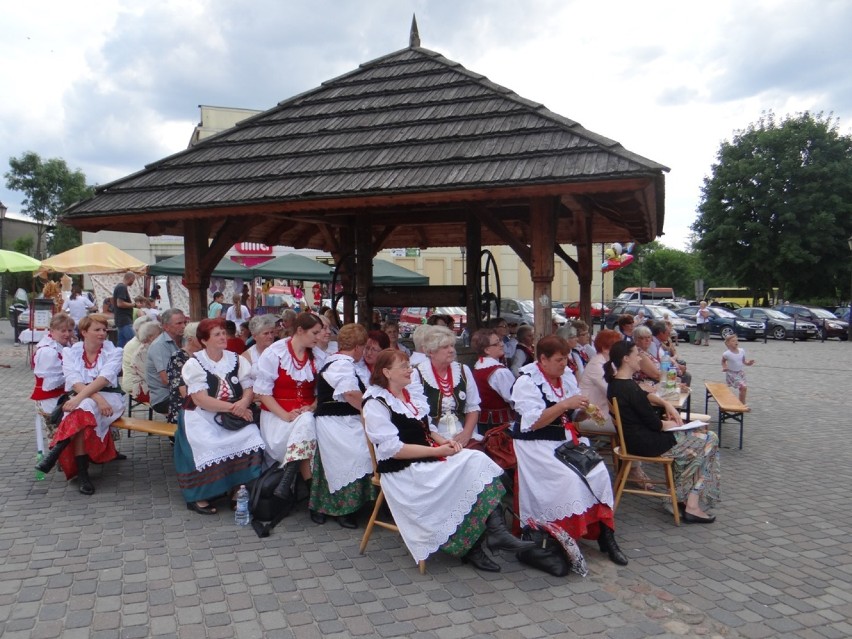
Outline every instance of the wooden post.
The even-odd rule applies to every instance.
[[[477,300],[481,279],[481,272],[480,254],[482,250],[481,237],[481,225],[479,219],[473,215],[469,215],[466,222],[465,265],[465,282],[467,302],[467,328],[469,336],[481,326],[481,319],[478,315],[480,308],[479,300]]]
[[[531,276],[533,283],[534,327],[536,340],[552,333],[552,283],[554,275],[554,246],[556,238],[556,201],[550,198],[535,198],[530,203],[531,260],[532,261]]]
[[[373,247],[371,222],[368,214],[362,214],[357,217],[355,230],[356,234],[356,293],[358,305],[358,320],[368,331],[372,323],[372,303],[369,297],[369,291],[372,286],[372,275]]]
[[[342,256],[341,261],[341,276],[337,283],[343,286],[343,291],[350,292],[354,290],[354,273],[348,269],[350,265],[354,267],[355,261],[356,245],[354,228],[355,224],[355,219],[351,217],[347,219],[347,224],[341,227],[340,236],[341,252]],[[343,298],[343,323],[353,323],[355,320],[355,300],[348,295]],[[332,292],[331,296],[333,300],[334,292]],[[348,264],[344,262],[348,260]]]
[[[184,220],[185,273],[184,278],[185,284],[189,294],[189,314],[192,320],[199,320],[207,317],[207,292],[210,282],[209,274],[203,277],[200,266],[202,259],[209,245],[208,224],[206,220]]]
[[[574,212],[578,265],[578,275],[580,294],[580,318],[588,324],[591,330],[593,328],[591,308],[592,292],[591,294],[592,274],[592,213],[585,209]]]

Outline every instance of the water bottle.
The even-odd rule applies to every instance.
[[[251,515],[249,511],[249,493],[245,485],[241,485],[236,496],[235,523],[239,526],[248,526],[251,521]]]
[[[45,478],[45,474],[41,470],[35,469],[35,481],[43,481]],[[36,462],[37,464],[43,461],[43,454],[41,450],[37,452]]]
[[[662,392],[660,394],[663,398],[672,395],[676,392],[676,371],[672,364],[671,359],[667,351],[661,349],[660,368],[661,374],[660,383]]]

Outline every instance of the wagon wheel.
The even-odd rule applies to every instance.
[[[354,299],[357,297],[355,290],[343,290],[342,286],[343,276],[347,275],[351,276],[349,281],[354,282],[355,260],[354,254],[348,254],[343,256],[336,265],[332,275],[330,295],[332,309],[336,312],[340,300],[350,297]],[[339,282],[341,285],[341,290],[337,291]]]
[[[480,255],[480,273],[478,290],[476,292],[476,300],[479,320],[482,325],[486,325],[492,318],[492,301],[494,316],[500,317],[501,288],[498,268],[492,254],[489,250],[483,249]],[[492,274],[494,281],[494,287],[491,286]]]

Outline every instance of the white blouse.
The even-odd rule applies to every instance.
[[[344,394],[353,391],[360,392],[361,388],[358,384],[358,377],[356,373],[355,361],[351,356],[335,353],[326,362],[326,367],[322,375],[327,383],[334,389],[333,394],[333,399],[338,402],[345,402]]]
[[[557,396],[547,379],[542,374],[537,363],[532,363],[522,367],[520,376],[516,381],[512,391],[512,403],[515,410],[521,417],[520,427],[522,432],[531,431],[533,425],[541,416],[546,407],[542,395],[542,390],[549,401],[556,403],[566,398],[579,394],[579,389],[574,375],[567,366],[561,378],[562,388],[562,396]]]
[[[230,351],[224,351],[222,358],[218,361],[213,361],[205,350],[197,352],[187,360],[182,369],[182,375],[187,387],[187,394],[208,390],[207,371],[221,379],[225,379],[234,369],[238,361],[237,378],[230,381],[240,383],[243,388],[252,388],[253,382],[251,375],[251,366],[245,359]]]
[[[118,386],[118,377],[122,369],[122,360],[123,350],[109,341],[105,341],[101,350],[92,368],[88,368],[83,362],[84,342],[79,342],[70,347],[64,348],[62,356],[62,366],[65,379],[65,389],[68,391],[72,390],[74,385],[80,383],[87,385],[99,377],[105,378],[110,386]]]
[[[404,444],[400,439],[397,427],[392,423],[390,414],[387,408],[379,401],[366,401],[362,410],[367,435],[376,448],[377,461],[391,458],[401,450]],[[403,402],[386,389],[376,385],[368,387],[364,395],[365,400],[371,397],[384,399],[392,411],[404,416],[422,419],[428,415],[416,402]],[[430,425],[430,430],[436,432],[435,427]]]
[[[34,359],[34,375],[43,380],[42,389],[48,391],[63,387],[65,380],[62,367],[62,352],[64,348],[49,335],[45,335],[37,344]]]
[[[309,362],[299,369],[295,364],[289,350],[288,345],[290,338],[274,342],[264,351],[256,364],[254,390],[258,395],[272,395],[275,383],[279,375],[280,368],[293,380],[305,382],[314,380],[314,371]],[[311,349],[314,356],[314,367],[317,373],[323,366],[327,356],[320,348]]]
[[[493,389],[507,402],[511,402],[511,392],[515,381],[515,377],[511,371],[495,359],[490,357],[478,358],[473,369],[478,370],[498,366],[491,374],[488,378],[488,384]]]

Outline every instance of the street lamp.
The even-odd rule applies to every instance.
[[[7,313],[7,305],[5,287],[4,289],[5,279],[4,275],[0,272],[0,317],[6,317]],[[0,202],[0,249],[3,249],[3,225],[8,208]]]
[[[850,311],[847,319],[848,321],[848,341],[852,342],[852,276],[850,276],[850,292],[849,307]],[[847,241],[851,253],[852,251],[852,236],[850,236]]]

